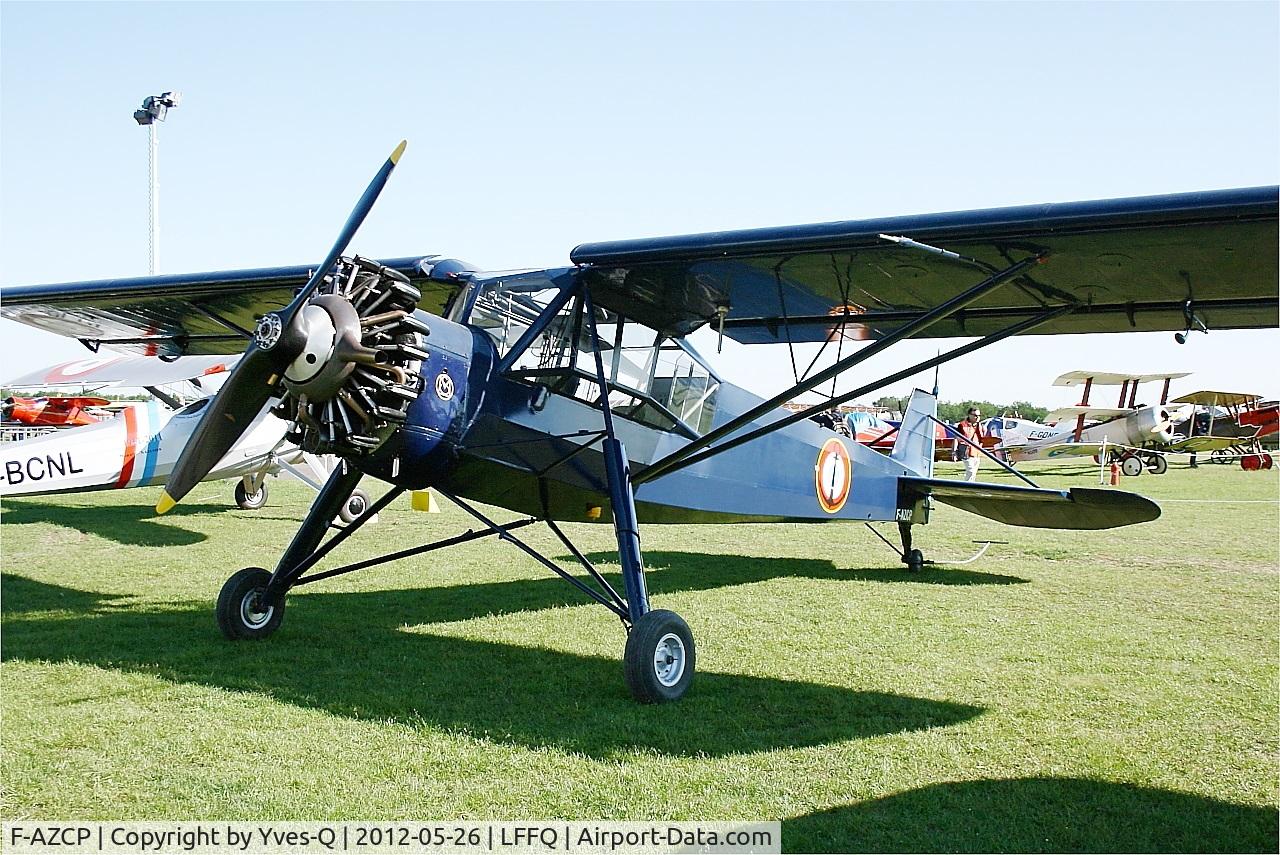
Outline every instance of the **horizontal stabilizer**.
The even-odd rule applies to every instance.
[[[1150,521],[1160,517],[1160,508],[1155,502],[1133,493],[1098,488],[1076,488],[1057,490],[950,480],[903,477],[899,482],[901,490],[920,496],[932,496],[942,502],[1009,525],[1061,529],[1104,529]]]

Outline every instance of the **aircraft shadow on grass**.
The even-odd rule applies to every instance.
[[[4,525],[14,525],[48,523],[105,538],[124,545],[165,547],[190,545],[207,540],[208,535],[162,521],[156,515],[154,506],[141,504],[113,505],[106,504],[87,506],[49,504],[19,500],[5,499],[3,513],[0,517]],[[171,514],[176,517],[228,512],[226,504],[191,504],[178,506]]]
[[[1073,778],[1028,778],[939,783],[882,798],[801,816],[782,822],[783,841],[789,851],[826,852],[1277,852],[1277,809],[1235,804],[1199,795],[1119,783]]]
[[[920,573],[909,573],[904,566],[885,568],[838,568],[832,561],[819,559],[755,557],[656,550],[645,550],[644,559],[651,592],[666,593],[671,591],[660,587],[669,579],[679,579],[679,590],[700,589],[752,582],[775,578],[803,578],[842,581],[857,580],[892,583],[951,585],[1003,585],[1028,583],[1023,577],[927,565]],[[585,556],[594,563],[617,563],[617,552],[593,552]],[[572,556],[560,556],[561,560],[572,561]]]
[[[60,611],[84,614],[98,611],[108,607],[115,601],[129,599],[124,595],[99,593],[40,582],[21,576],[4,573],[0,575],[0,611],[7,615],[14,615],[52,611]]]
[[[268,641],[231,643],[220,638],[206,604],[180,611],[103,610],[90,593],[82,601],[88,610],[72,617],[32,615],[5,622],[4,659],[70,661],[148,674],[171,681],[260,693],[279,701],[359,719],[396,721],[413,726],[426,722],[450,730],[536,747],[547,746],[602,757],[640,748],[665,754],[717,756],[816,745],[959,724],[981,714],[982,708],[952,702],[777,679],[702,672],[690,694],[676,705],[639,706],[625,692],[619,659],[406,631],[404,625],[567,605],[562,581],[552,579],[420,590],[310,594],[291,598],[282,629]],[[42,583],[25,579],[15,591],[41,601],[62,600],[64,610],[70,605],[62,591],[41,591]]]

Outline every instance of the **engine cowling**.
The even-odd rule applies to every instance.
[[[297,325],[305,339],[298,354],[284,371],[282,382],[285,393],[273,413],[292,424],[288,439],[308,451],[357,459],[375,452],[408,418],[409,407],[422,390],[422,365],[427,356],[425,341],[431,328],[412,314],[422,294],[403,274],[364,258],[340,258],[302,310],[302,323]],[[259,337],[272,332],[259,330]]]

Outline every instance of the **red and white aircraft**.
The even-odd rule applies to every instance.
[[[158,387],[189,381],[206,392],[212,375],[225,375],[237,359],[218,356],[188,356],[166,363],[152,357],[124,357],[68,363],[20,377],[5,386],[122,385],[145,387],[177,406],[176,410],[155,399],[125,405],[115,416],[19,441],[0,443],[0,491],[5,497],[93,491],[164,484],[210,399],[204,396],[184,405]],[[332,459],[310,454],[285,440],[287,424],[270,413],[271,401],[259,412],[252,425],[203,480],[237,479],[235,501],[243,509],[257,509],[267,501],[267,478],[286,471],[318,490],[331,473]],[[368,496],[358,491],[339,514],[345,522],[355,518],[368,506]]]

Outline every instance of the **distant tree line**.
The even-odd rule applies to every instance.
[[[1011,404],[998,404],[988,401],[978,401],[968,400],[954,403],[940,401],[938,405],[938,418],[951,424],[963,420],[970,408],[977,407],[984,418],[999,415],[1013,416],[1041,422],[1050,410],[1025,401],[1017,401]],[[873,405],[900,412],[905,410],[908,398],[887,396],[876,400]]]
[[[96,397],[114,401],[141,401],[148,400],[149,396],[144,393],[136,393],[127,395],[113,394],[91,391],[82,392],[64,387],[56,390],[43,389],[34,391],[29,389],[17,390],[0,388],[0,399],[11,397],[33,398],[52,397]]]

